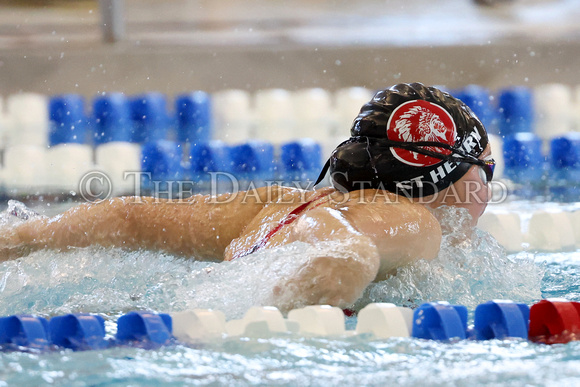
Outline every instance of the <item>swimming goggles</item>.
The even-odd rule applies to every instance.
[[[473,164],[479,166],[483,172],[483,174],[480,172],[480,176],[485,185],[492,181],[494,171],[496,163],[494,159],[490,159],[484,160],[477,159],[477,162],[465,161],[465,162]]]
[[[428,141],[410,142],[403,142],[381,139],[381,142],[385,142],[392,147],[396,147],[412,151],[421,154],[433,157],[445,161],[450,161],[460,163],[462,162],[479,166],[483,172],[480,176],[485,185],[492,181],[494,171],[496,163],[494,159],[483,160],[461,150],[444,143]],[[446,155],[423,148],[424,146],[443,148],[452,152],[450,155]]]
[[[494,159],[482,160],[466,152],[461,149],[450,146],[449,144],[431,141],[425,141],[409,142],[395,141],[383,138],[373,138],[377,143],[388,147],[404,149],[424,155],[436,158],[443,161],[449,161],[457,163],[466,163],[479,166],[483,172],[479,174],[484,184],[488,184],[492,179],[496,163]],[[425,147],[433,147],[446,149],[451,152],[448,156],[444,154],[424,148]],[[316,183],[320,182],[326,173],[330,165],[330,160],[328,160],[321,173]],[[339,147],[344,144],[360,137],[352,137],[339,145]]]
[[[421,154],[433,157],[445,161],[450,161],[460,163],[466,163],[479,166],[483,172],[480,176],[485,185],[492,181],[494,171],[496,163],[494,159],[482,160],[460,149],[451,146],[445,143],[428,141],[410,142],[401,142],[384,139],[380,139],[381,142],[386,143],[392,147],[396,147],[412,151]],[[423,148],[424,146],[442,148],[453,152],[449,155],[446,155]]]

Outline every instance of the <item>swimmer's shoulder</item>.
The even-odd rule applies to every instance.
[[[339,192],[331,195],[336,200],[333,205],[355,229],[371,238],[377,246],[382,257],[388,257],[390,263],[403,261],[408,262],[418,258],[430,259],[435,257],[439,250],[441,238],[441,229],[440,224],[433,214],[423,205],[415,203],[408,199],[383,190],[368,189],[366,190],[354,191],[344,194]],[[388,270],[388,265],[382,265],[384,270]],[[394,262],[391,257],[398,257]]]
[[[330,202],[338,209],[348,214],[360,212],[366,215],[379,214],[383,214],[388,217],[402,217],[408,220],[414,219],[418,221],[423,221],[429,224],[434,223],[439,227],[439,223],[433,214],[424,205],[413,202],[409,198],[392,193],[384,190],[376,189],[367,189],[363,190],[353,191],[347,193],[343,193],[336,191],[330,195],[334,199]]]
[[[408,224],[412,223],[418,226],[436,234],[441,234],[440,223],[425,205],[415,203],[408,198],[384,190],[376,189],[369,189],[353,191],[345,193],[333,189],[328,194],[328,206],[343,213],[345,217],[354,224],[365,224],[382,222],[386,225],[404,223]]]
[[[294,198],[309,197],[314,191],[308,191],[286,186],[274,185],[268,186],[256,187],[250,189],[224,193],[216,195],[205,195],[201,194],[193,195],[187,199],[187,203],[194,204],[200,203],[203,204],[225,204],[236,205],[240,204],[247,205],[252,205],[257,204],[262,206],[273,203],[282,202],[287,202],[292,203]]]
[[[340,194],[334,188],[326,187],[315,190],[308,190],[286,186],[270,186],[266,187],[257,188],[258,195],[261,200],[267,203],[274,204],[286,204],[292,206],[308,203],[320,202],[320,204],[324,204],[324,202],[332,202],[337,193]]]
[[[329,192],[330,203],[335,204],[337,208],[355,206],[359,204],[397,204],[413,204],[410,200],[404,197],[401,197],[393,193],[384,190],[374,189],[368,189],[352,191],[344,193],[330,187]]]

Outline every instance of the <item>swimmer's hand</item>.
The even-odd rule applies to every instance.
[[[16,232],[11,228],[6,228],[0,231],[0,262],[14,259],[28,255],[33,249],[25,243],[22,243]]]
[[[349,226],[338,211],[327,208],[320,208],[312,211],[295,223],[292,235],[292,240],[305,242],[311,245],[314,250],[312,257],[302,264],[291,277],[283,279],[273,290],[273,304],[284,311],[309,305],[330,305],[345,308],[353,304],[362,294],[364,290],[376,277],[380,266],[380,256],[377,248],[370,238]]]
[[[325,244],[322,249],[318,246],[313,247],[323,253],[308,260],[297,270],[291,278],[285,278],[273,290],[273,303],[280,309],[285,311],[310,305],[330,305],[345,308],[353,304],[362,294],[364,290],[373,280],[377,274],[380,259],[377,249],[369,240],[363,241],[366,237],[362,236],[357,240],[352,240],[330,248],[330,244]]]

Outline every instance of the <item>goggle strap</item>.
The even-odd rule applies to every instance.
[[[317,179],[314,185],[316,186],[317,185],[323,180],[330,166],[330,157],[326,162]]]
[[[386,139],[379,139],[375,138],[376,141],[383,143],[389,146],[407,150],[427,156],[433,157],[440,160],[458,162],[465,162],[479,165],[488,164],[484,161],[467,153],[460,149],[455,148],[445,143],[430,141],[406,142],[395,141]],[[446,155],[425,149],[421,148],[426,146],[431,147],[443,148],[460,156]],[[325,164],[315,183],[315,185],[319,184],[324,178],[330,166],[330,157]],[[354,139],[364,139],[368,142],[369,137],[363,136],[355,136],[341,143],[337,148],[346,143],[350,142]]]

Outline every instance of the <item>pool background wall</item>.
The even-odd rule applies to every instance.
[[[573,1],[505,1],[493,7],[478,6],[475,2],[459,0],[438,4],[423,0],[410,3],[403,0],[355,2],[338,1],[306,2],[235,1],[224,4],[207,1],[182,1],[173,2],[125,0],[126,35],[115,44],[102,42],[99,3],[95,1],[59,1],[31,2],[37,5],[15,7],[12,2],[0,1],[0,93],[4,95],[24,91],[52,94],[75,92],[89,97],[99,92],[121,91],[129,94],[157,90],[172,95],[194,89],[211,92],[228,88],[239,88],[251,91],[274,87],[293,89],[317,87],[333,90],[349,86],[380,88],[399,82],[418,81],[455,88],[472,83],[492,88],[523,84],[531,86],[551,82],[576,84],[580,74],[580,6]]]

